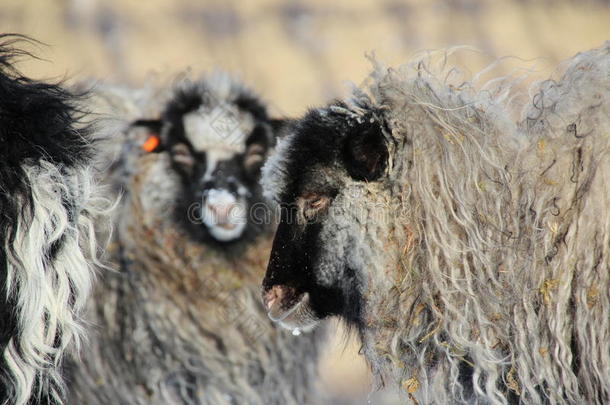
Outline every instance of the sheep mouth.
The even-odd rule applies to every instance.
[[[263,302],[267,311],[269,318],[283,327],[292,330],[295,335],[302,331],[306,332],[312,329],[320,320],[315,314],[311,306],[309,293],[305,292],[299,292],[295,288],[283,285],[275,285],[263,292]]]
[[[222,222],[224,223],[219,223],[215,225],[218,227],[227,230],[232,230],[236,228],[238,224],[234,224],[229,222]]]

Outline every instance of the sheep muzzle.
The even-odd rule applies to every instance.
[[[293,330],[309,331],[317,324],[318,320],[311,308],[309,293],[298,293],[296,289],[283,285],[275,285],[270,288],[265,290],[262,295],[263,303],[268,312],[268,315],[271,320],[278,323],[285,328]]]

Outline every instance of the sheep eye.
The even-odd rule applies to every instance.
[[[298,202],[299,208],[303,218],[305,222],[310,222],[316,219],[316,216],[321,213],[329,206],[331,201],[330,197],[324,195],[314,194],[310,194],[300,198]]]
[[[181,143],[174,145],[171,149],[171,155],[173,161],[186,169],[190,169],[195,164],[194,159],[186,145]]]
[[[245,169],[251,174],[257,174],[264,162],[265,151],[263,147],[259,145],[251,145],[248,149],[245,155],[243,163]]]

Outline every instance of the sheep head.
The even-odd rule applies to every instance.
[[[275,143],[274,131],[282,121],[269,119],[264,105],[249,91],[225,75],[220,75],[210,79],[181,85],[167,104],[160,120],[138,120],[135,125],[146,126],[158,140],[153,143],[147,142],[142,146],[156,153],[166,153],[170,156],[172,169],[178,176],[182,185],[182,195],[178,196],[175,216],[194,239],[205,242],[225,244],[238,242],[256,236],[271,224],[268,208],[263,201],[259,180],[261,167]]]
[[[353,259],[358,256],[358,235],[352,233],[353,215],[358,213],[358,205],[362,202],[354,192],[358,193],[364,188],[384,183],[387,178],[388,159],[389,155],[381,114],[372,107],[361,106],[356,114],[342,102],[336,102],[327,107],[310,111],[278,145],[277,151],[264,168],[264,189],[281,207],[280,222],[275,238],[266,276],[263,282],[263,299],[271,318],[289,329],[308,330],[321,319],[333,315],[339,315],[356,324],[361,322],[363,267]]]

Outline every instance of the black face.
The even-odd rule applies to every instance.
[[[211,243],[230,244],[251,239],[271,226],[270,211],[262,196],[262,191],[259,182],[261,168],[275,141],[274,130],[278,123],[269,119],[263,106],[259,101],[244,90],[232,92],[229,98],[220,98],[203,82],[181,89],[166,108],[162,120],[157,126],[160,136],[160,144],[157,150],[170,155],[172,167],[179,176],[183,187],[175,217],[195,239]],[[155,128],[154,122],[142,122],[151,128]]]
[[[271,191],[282,207],[280,224],[276,233],[266,276],[263,282],[263,298],[271,318],[290,328],[305,329],[314,325],[318,320],[331,315],[340,315],[352,323],[359,323],[362,301],[358,270],[349,266],[346,237],[342,236],[338,216],[341,212],[347,186],[352,183],[378,181],[385,172],[388,155],[378,113],[371,110],[355,119],[338,110],[346,107],[339,102],[328,108],[311,111],[297,123],[292,133],[277,148],[276,154],[265,167],[263,183],[277,189]]]

